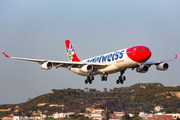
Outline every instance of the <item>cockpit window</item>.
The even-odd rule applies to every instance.
[[[139,51],[141,51],[150,50],[148,48],[144,48]]]

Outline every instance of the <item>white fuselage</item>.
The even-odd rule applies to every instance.
[[[127,51],[127,49],[123,49],[121,50],[120,50],[109,53],[97,56],[84,60],[81,62],[92,63],[103,63],[107,64],[107,67],[93,71],[91,74],[91,75],[104,74],[110,74],[118,72],[127,68],[128,68],[138,65],[138,63],[134,61],[129,58],[126,51]],[[89,74],[89,72],[84,72],[80,70],[82,69],[78,68],[73,68],[73,66],[70,70],[75,73],[83,76],[88,76]]]

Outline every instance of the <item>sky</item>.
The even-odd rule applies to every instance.
[[[124,1],[116,0],[64,0],[25,0],[18,0],[14,1],[8,0],[0,0],[0,53],[4,52],[13,57],[20,57],[40,59],[68,61],[65,45],[65,40],[69,39],[73,46],[79,59],[83,60],[98,55],[108,53],[113,51],[130,47],[136,45],[141,45],[149,47],[152,53],[151,58],[147,61],[165,60],[174,58],[175,54],[180,54],[180,0],[169,1],[171,0],[128,0]],[[100,75],[95,76],[95,79],[92,84],[85,84],[84,81],[86,77],[75,74],[65,68],[53,68],[50,70],[42,70],[38,63],[9,59],[5,58],[3,54],[0,54],[0,104],[16,104],[25,102],[30,98],[34,98],[40,95],[52,92],[51,89],[62,89],[71,88],[75,89],[94,88],[103,91],[104,88],[111,89],[121,87],[128,87],[134,84],[141,83],[150,83],[154,82],[161,83],[165,86],[171,86],[175,87],[180,85],[180,77],[179,70],[180,62],[178,61],[169,62],[169,69],[165,71],[156,70],[156,66],[151,66],[147,73],[138,73],[129,69],[125,71],[126,80],[123,85],[119,84],[117,86],[116,81],[120,73],[110,74],[107,81],[101,81]]]

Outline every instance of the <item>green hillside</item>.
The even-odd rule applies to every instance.
[[[152,109],[153,110],[156,105],[159,105],[164,107],[164,111],[168,112],[179,111],[180,113],[180,86],[174,87],[166,87],[159,83],[138,83],[140,84],[136,84],[129,87],[125,87],[115,88],[108,90],[105,87],[103,92],[97,90],[92,88],[85,88],[84,90],[80,89],[70,89],[72,88],[64,89],[58,89],[60,90],[54,89],[53,88],[52,93],[45,94],[37,97],[26,102],[21,104],[11,105],[0,105],[0,109],[3,109],[11,107],[12,108],[12,112],[17,109],[19,111],[15,114],[30,114],[34,111],[40,111],[47,114],[51,114],[55,112],[68,112],[72,111],[79,112],[84,112],[86,107],[92,107],[90,106],[101,107],[108,107],[115,111],[131,111],[135,109],[139,111],[144,111],[149,113]],[[53,104],[55,104],[59,106],[57,107],[51,107],[49,106]]]

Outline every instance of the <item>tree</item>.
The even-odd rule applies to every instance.
[[[56,92],[56,89],[54,89],[50,90],[54,93]]]
[[[28,116],[28,118],[32,115],[29,111],[28,113],[27,111],[26,116]]]
[[[98,91],[94,88],[91,88],[90,87],[89,92],[95,92]]]
[[[164,111],[167,113],[172,113],[172,109],[170,108],[168,108]]]
[[[137,118],[133,118],[133,120],[144,120],[140,117],[135,117]]]
[[[46,117],[45,120],[56,120],[52,117]]]
[[[130,119],[129,113],[127,112],[126,111],[123,117],[123,119],[128,120]]]
[[[105,89],[104,87],[104,92],[108,92],[106,87]]]
[[[86,114],[90,115],[88,114],[92,113],[90,111],[86,111]]]
[[[86,93],[87,92],[89,91],[89,88],[88,87],[84,88]]]
[[[81,109],[80,112],[80,113],[84,113],[85,111],[85,109]]]
[[[176,113],[176,106],[174,102],[173,105],[173,113]]]
[[[5,111],[6,112],[0,112],[0,118],[2,118],[9,115],[9,112]]]
[[[137,111],[135,108],[133,111],[134,117],[137,117],[138,116]]]
[[[110,113],[113,114],[114,112],[114,110],[112,109],[110,109]]]
[[[99,105],[95,107],[95,109],[98,108],[105,109],[105,106],[103,105]]]
[[[105,116],[106,114],[106,120],[109,120],[110,116],[108,115],[110,114],[109,107],[106,107]]]

